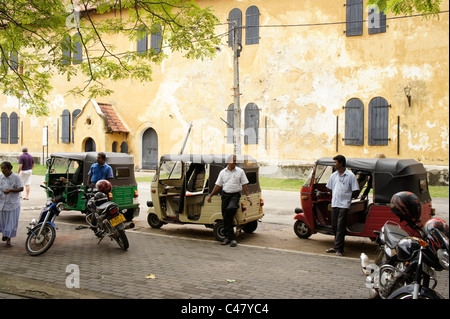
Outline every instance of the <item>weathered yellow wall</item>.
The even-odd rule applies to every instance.
[[[264,162],[275,165],[310,162],[319,157],[336,155],[336,117],[339,117],[338,152],[350,157],[372,157],[381,151],[388,157],[413,158],[426,164],[449,166],[449,16],[448,12],[440,15],[439,19],[424,20],[420,17],[388,20],[387,33],[369,35],[366,22],[361,36],[345,37],[345,24],[260,28],[260,44],[243,46],[240,59],[242,130],[244,123],[244,108],[249,103],[254,103],[260,108],[260,144],[242,147],[244,153],[249,153]],[[133,80],[112,83],[104,82],[115,91],[110,97],[97,98],[97,102],[110,103],[130,131],[126,138],[129,145],[129,153],[135,155],[137,168],[142,164],[142,136],[149,127],[157,130],[160,154],[179,151],[190,122],[194,124],[185,152],[204,153],[233,152],[232,144],[226,144],[226,125],[220,118],[227,119],[226,109],[232,103],[233,71],[232,51],[225,36],[214,60],[199,61],[184,59],[180,53],[172,53],[166,48],[169,58],[154,68],[153,82],[143,84]],[[245,9],[255,4],[260,10],[260,25],[264,26],[342,22],[346,21],[345,0],[309,0],[260,1],[198,0],[201,6],[211,6],[221,22],[226,22],[229,12],[234,8],[241,8],[245,24]],[[69,84],[82,85],[82,79],[74,79],[68,84],[61,75],[54,81],[55,89],[50,98],[50,116],[45,118],[32,118],[21,109],[19,118],[23,123],[23,138],[18,145],[0,144],[0,152],[18,152],[24,144],[33,152],[42,152],[42,127],[48,124],[50,136],[49,151],[82,151],[81,142],[91,133],[76,126],[75,143],[65,144],[57,141],[57,121],[63,109],[72,111],[85,105],[88,99],[65,96]],[[368,146],[368,106],[371,99],[382,95],[392,106],[389,111],[389,136],[391,140],[387,146]],[[343,144],[345,113],[344,106],[350,98],[358,98],[364,103],[364,146],[347,146]],[[110,151],[113,139],[122,141],[123,135],[105,138],[100,130],[95,132],[98,151]],[[0,112],[10,113],[18,108],[18,100],[0,95]],[[116,37],[118,50],[136,50],[136,45],[124,37]],[[409,108],[403,89],[408,83],[411,88],[412,104]],[[228,32],[228,26],[217,26],[217,34]],[[449,1],[443,0],[442,10],[449,10]],[[401,135],[397,137],[397,119],[399,115]],[[400,154],[397,156],[397,141],[400,137]],[[264,125],[267,116],[267,141]],[[369,14],[364,9],[364,20]]]

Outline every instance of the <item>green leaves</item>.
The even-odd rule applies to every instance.
[[[218,22],[210,8],[202,9],[194,1],[178,0],[167,0],[163,2],[128,0],[86,0],[76,1],[54,0],[0,0],[0,52],[2,59],[0,70],[0,78],[3,94],[13,95],[22,99],[22,105],[26,105],[29,114],[44,115],[48,113],[47,104],[48,95],[53,89],[52,79],[59,74],[65,75],[68,93],[93,97],[112,94],[113,92],[108,86],[109,81],[120,81],[126,79],[135,79],[141,81],[152,81],[152,68],[170,55],[170,51],[181,51],[186,58],[201,59],[213,57],[215,53],[215,46],[221,42],[215,35],[215,26]],[[150,36],[157,26],[162,40],[160,50],[151,49]],[[137,41],[148,37],[148,51],[137,52]],[[75,77],[84,79],[83,85],[73,87],[72,81]],[[82,51],[82,60],[80,64],[75,63],[74,53]],[[15,58],[11,58],[11,52],[18,52]],[[137,32],[144,29],[148,32]],[[77,32],[80,36],[74,37]]]
[[[395,15],[399,15],[402,14],[406,15],[419,14],[423,14],[424,19],[435,16],[440,12],[440,5],[443,0],[369,0],[367,5],[376,5],[381,10],[385,10],[385,12],[391,12]]]

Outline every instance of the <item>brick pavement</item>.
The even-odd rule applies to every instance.
[[[55,242],[48,252],[40,256],[32,257],[27,254],[24,247],[27,222],[20,222],[19,233],[13,240],[13,248],[5,248],[0,242],[0,272],[24,278],[32,278],[59,285],[64,287],[67,278],[66,267],[71,264],[79,265],[80,273],[80,290],[98,292],[125,298],[186,299],[290,299],[294,298],[323,299],[366,299],[369,293],[364,285],[364,277],[360,269],[359,260],[354,258],[328,256],[283,250],[240,245],[235,248],[221,246],[218,242],[189,239],[134,232],[127,232],[130,244],[129,251],[123,252],[116,243],[106,238],[99,244],[90,229],[75,230],[76,225],[56,222],[59,228]],[[439,273],[438,292],[449,298],[448,273]],[[146,279],[147,274],[154,274],[157,279]]]

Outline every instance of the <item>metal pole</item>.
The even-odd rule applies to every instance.
[[[234,85],[233,89],[234,93],[234,128],[233,132],[234,140],[234,155],[242,155],[241,146],[241,118],[240,101],[239,78],[239,66],[238,59],[239,57],[238,28],[236,21],[232,21],[233,25],[233,47],[234,69]]]

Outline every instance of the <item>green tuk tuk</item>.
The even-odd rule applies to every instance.
[[[46,185],[52,189],[57,194],[61,194],[65,199],[65,210],[71,210],[86,211],[86,204],[83,192],[88,186],[88,173],[92,164],[96,163],[98,152],[82,152],[78,153],[52,153],[47,160],[47,172],[45,178]],[[106,162],[113,170],[114,177],[110,181],[112,185],[112,200],[119,205],[119,209],[127,209],[125,216],[126,220],[130,221],[139,215],[140,208],[139,204],[137,184],[134,173],[134,161],[132,156],[123,153],[105,152],[106,156]]]

